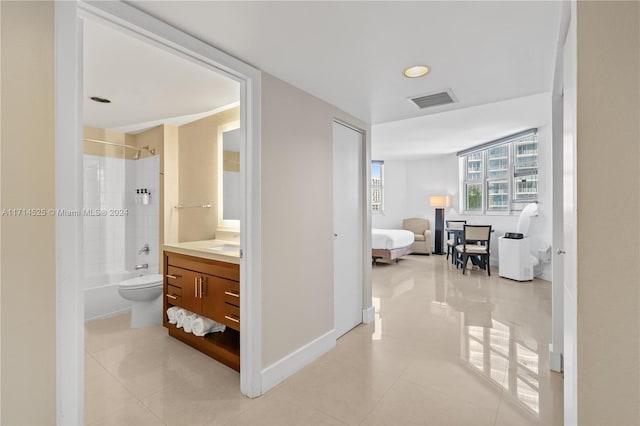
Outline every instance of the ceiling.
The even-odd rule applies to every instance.
[[[209,115],[216,110],[239,102],[239,83],[211,70],[120,32],[90,20],[86,20],[84,30],[84,93],[86,97],[96,96],[112,100],[107,104],[94,102],[88,99],[84,103],[84,125],[131,133],[135,133],[163,123],[179,125]]]
[[[485,140],[483,128],[513,128],[509,101],[524,108],[519,114],[525,117],[532,95],[551,92],[559,32],[562,2],[412,1],[303,2],[133,1],[132,5],[338,107],[373,126],[374,152],[406,151],[410,155],[424,155],[454,151]],[[165,72],[164,60],[180,61],[159,50],[153,56],[162,57],[163,65],[132,77],[126,68],[112,65],[138,61],[139,53],[129,52],[127,61],[121,60],[123,47],[114,48],[111,42],[104,41],[89,60],[87,81],[113,78],[114,74],[123,74],[121,81],[105,87],[111,92],[97,95],[107,97],[150,85],[150,96],[143,109],[148,114],[139,121],[149,121],[155,107],[179,105],[170,98],[183,89],[160,95],[152,86],[168,87],[168,83],[195,83],[183,68]],[[406,99],[450,88],[459,102],[453,104],[421,110]],[[180,113],[167,111],[163,114],[184,115],[203,108],[215,109],[219,106],[203,105],[215,95],[203,96],[202,90],[193,88],[198,105],[190,107],[185,103]],[[413,64],[427,64],[432,70],[426,77],[408,80],[402,74],[403,69]],[[148,50],[152,48],[128,37],[123,43]],[[110,51],[111,62],[107,62],[101,49]],[[102,59],[102,67],[91,64]],[[460,134],[461,122],[466,129]],[[504,101],[508,107],[498,107]],[[529,101],[515,102],[521,98]]]
[[[410,159],[417,159],[430,156],[454,153],[470,147],[514,134],[532,128],[538,128],[549,124],[551,120],[551,99],[548,93],[530,96],[432,115],[380,124],[374,127],[374,142],[372,146],[372,158],[389,160]]]

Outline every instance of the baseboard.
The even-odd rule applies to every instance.
[[[94,316],[90,318],[85,318],[85,323],[88,322],[96,320],[104,319],[123,314],[131,311],[131,307],[126,308],[115,311],[107,313]]]
[[[554,352],[552,343],[549,346],[549,366],[552,371],[559,372],[563,372],[563,354],[560,352]]]
[[[368,324],[374,321],[375,311],[375,309],[372,305],[371,307],[363,309],[363,315],[362,319],[364,324]]]
[[[336,346],[335,330],[333,329],[296,350],[275,363],[261,371],[262,395],[286,379]]]

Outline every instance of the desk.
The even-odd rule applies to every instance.
[[[447,233],[447,236],[453,235],[454,243],[453,251],[454,251],[453,257],[453,261],[458,267],[462,262],[462,258],[456,250],[455,248],[462,243],[462,237],[464,228],[450,227],[445,229]],[[485,263],[483,259],[478,256],[470,256],[473,264],[478,266],[482,269],[485,269]],[[491,232],[492,233],[495,231],[492,227]]]

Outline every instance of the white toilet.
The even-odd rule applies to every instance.
[[[131,328],[140,328],[162,323],[163,316],[162,312],[163,306],[161,295],[163,290],[163,278],[161,274],[147,274],[120,282],[118,286],[118,291],[121,296],[126,299],[132,301],[131,324]]]

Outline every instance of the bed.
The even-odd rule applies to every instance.
[[[414,233],[406,230],[386,229],[372,229],[372,258],[374,265],[377,259],[390,260],[396,260],[400,257],[412,253],[412,245],[414,241]]]

